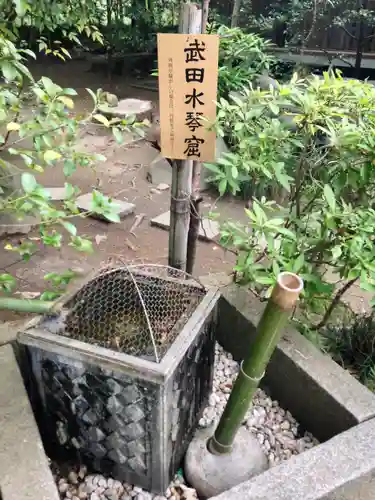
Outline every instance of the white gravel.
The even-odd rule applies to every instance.
[[[318,444],[317,440],[308,432],[301,434],[299,430],[299,424],[289,412],[280,407],[278,402],[270,398],[263,390],[259,389],[254,397],[253,404],[243,423],[257,438],[268,458],[271,467]],[[182,477],[176,476],[164,496],[157,496],[127,484],[96,474],[88,474],[85,465],[70,471],[66,478],[57,473],[56,478],[61,499],[78,500],[191,500],[197,498],[195,490],[186,486]],[[232,356],[217,346],[216,351],[213,391],[209,400],[209,405],[198,425],[204,427],[218,421],[228,398],[239,368],[238,363],[233,360]]]

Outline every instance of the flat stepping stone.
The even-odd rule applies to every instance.
[[[199,229],[199,239],[206,241],[210,241],[219,235],[219,226],[218,222],[211,220],[207,218],[203,218],[200,222]],[[170,210],[156,217],[151,220],[151,225],[159,227],[163,229],[169,230],[170,224]]]
[[[98,109],[100,113],[110,118],[120,118],[125,119],[134,116],[137,121],[142,121],[147,118],[147,119],[151,119],[151,114],[153,107],[152,102],[138,99],[127,98],[119,101],[117,106],[110,106],[107,104],[101,104]]]
[[[40,224],[40,218],[36,216],[26,215],[21,219],[18,219],[14,214],[8,213],[0,213],[0,237],[13,235],[20,234],[28,234]]]
[[[133,213],[136,207],[135,204],[129,203],[125,201],[117,199],[112,199],[112,203],[120,207],[118,214],[121,220],[128,215]],[[82,195],[77,198],[76,202],[78,209],[82,212],[92,212],[92,193],[87,193]],[[111,222],[103,216],[99,214],[94,213],[90,213],[90,217],[100,220],[103,220],[109,223]]]
[[[51,196],[51,200],[54,201],[60,201],[64,200],[66,195],[66,191],[65,187],[47,187],[45,188]]]

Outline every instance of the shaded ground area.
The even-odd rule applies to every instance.
[[[127,217],[119,224],[110,224],[90,218],[78,218],[74,221],[81,236],[88,235],[94,240],[95,253],[91,255],[81,254],[66,245],[60,250],[40,246],[30,262],[23,262],[18,254],[0,249],[0,272],[8,272],[18,278],[18,295],[27,292],[39,292],[46,289],[46,283],[42,277],[49,272],[60,272],[69,268],[76,268],[85,271],[98,267],[108,262],[134,262],[167,263],[168,249],[168,232],[150,225],[150,219],[169,209],[169,191],[158,192],[146,179],[147,167],[159,153],[142,140],[130,146],[119,146],[108,132],[97,127],[91,126],[84,129],[78,142],[88,151],[102,154],[108,158],[106,162],[98,164],[95,171],[81,168],[72,176],[71,182],[79,187],[84,194],[99,186],[105,194],[134,203],[136,207],[135,214]],[[91,106],[90,96],[84,88],[89,87],[95,91],[99,87],[116,93],[120,98],[133,97],[152,100],[157,109],[157,93],[137,88],[131,85],[142,83],[127,77],[114,77],[110,83],[106,76],[90,72],[90,64],[85,61],[74,61],[64,64],[58,62],[47,65],[43,62],[36,64],[32,71],[36,77],[46,75],[64,87],[74,87],[80,95],[76,100],[76,111],[90,110]],[[199,242],[196,265],[193,273],[197,276],[213,272],[230,272],[234,262],[233,255],[224,251],[214,242]],[[243,201],[230,199],[225,199],[218,202],[216,211],[220,213],[222,218],[244,219]],[[64,183],[64,175],[59,167],[49,169],[38,181],[49,187],[61,187]],[[348,299],[355,310],[361,311],[367,305],[368,299],[358,287],[351,292]],[[203,207],[206,212],[210,210],[215,202],[215,194],[205,193]],[[134,221],[134,216],[144,214],[143,222],[136,230],[136,236],[129,233]],[[3,312],[0,316],[2,320],[10,319],[15,315]],[[19,239],[15,237],[10,240],[15,242]]]

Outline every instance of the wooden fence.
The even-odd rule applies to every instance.
[[[356,35],[356,26],[345,26],[346,30],[341,27],[335,26],[330,26],[334,18],[340,14],[339,10],[333,8],[327,12],[325,17],[317,20],[310,36],[309,35],[312,24],[312,15],[311,11],[307,12],[303,23],[295,29],[295,33],[304,33],[305,38],[308,36],[308,40],[306,44],[306,49],[313,49],[342,52],[355,52],[357,44],[355,39]],[[288,43],[284,32],[285,28],[281,25],[275,25],[272,32],[266,34],[276,45],[283,47]],[[375,26],[367,26],[364,35],[366,37],[363,48],[363,52],[375,52]],[[255,15],[267,15],[267,9],[264,0],[252,0],[252,9]],[[367,9],[371,10],[375,10],[375,0],[369,0]],[[241,21],[245,22],[245,18]]]

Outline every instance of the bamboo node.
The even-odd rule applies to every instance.
[[[247,374],[243,369],[243,364],[244,360],[243,360],[240,365],[240,371],[245,378],[249,380],[257,383],[261,381],[265,374],[265,371],[263,371],[262,375],[259,377],[252,377]]]

